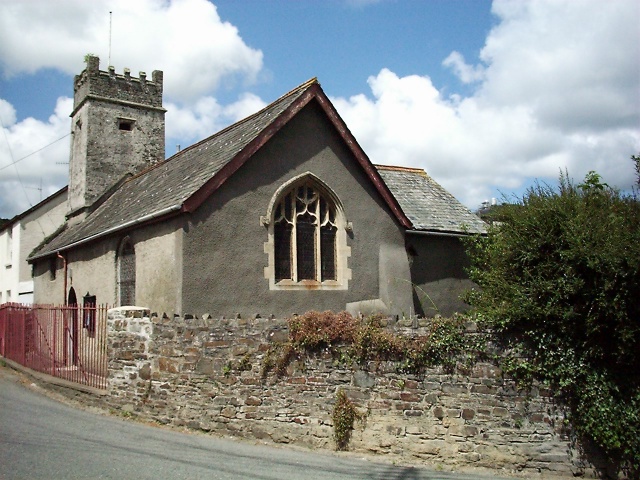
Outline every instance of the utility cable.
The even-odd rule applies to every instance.
[[[14,161],[13,158],[13,154],[9,140],[7,137],[6,129],[2,120],[0,117],[0,128],[2,128],[3,133],[7,146],[11,160],[10,164],[0,167],[0,171],[13,165],[15,168],[18,181],[26,198],[28,206],[32,207],[33,205],[29,198],[26,188],[23,182],[16,164],[20,161],[46,148],[60,140],[70,135],[70,133],[65,135],[43,147],[31,153],[26,156]],[[44,238],[46,235],[41,223],[40,224],[40,219],[36,218],[36,222],[42,233]],[[46,212],[46,216],[52,224],[54,224],[48,212]]]
[[[0,167],[0,171],[11,166],[16,164],[21,161],[41,151],[59,141],[71,135],[71,133],[68,133],[35,151],[27,155],[4,166]],[[11,150],[11,149],[9,149],[11,155],[12,157]],[[8,139],[7,140],[7,144],[9,144]],[[5,134],[5,140],[6,138],[6,132]],[[3,132],[4,130],[4,125],[3,127]]]

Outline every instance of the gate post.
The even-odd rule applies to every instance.
[[[111,394],[116,396],[125,395],[128,389],[142,380],[148,380],[146,373],[141,374],[141,369],[148,373],[152,362],[151,346],[153,327],[150,317],[150,310],[142,307],[132,307],[128,306],[108,309],[107,324],[108,387]]]

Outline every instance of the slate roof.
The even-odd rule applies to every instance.
[[[477,216],[464,206],[452,195],[436,182],[423,169],[376,165],[377,170],[399,203],[403,211],[412,223],[415,230],[430,232],[459,234],[468,233],[486,233],[486,224]]]

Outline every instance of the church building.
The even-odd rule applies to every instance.
[[[63,227],[34,250],[29,259],[34,266],[35,303],[61,303],[86,297],[97,303],[144,306],[160,313],[223,316],[287,316],[312,310],[348,310],[354,313],[381,312],[396,315],[448,315],[466,308],[459,295],[472,286],[464,271],[468,262],[460,237],[485,233],[485,224],[420,169],[374,165],[349,130],[315,78],[298,86],[258,112],[164,160],[164,109],[162,105],[163,73],[155,70],[149,80],[142,71],[138,77],[99,69],[99,58],[89,56],[86,69],[75,78],[67,219]]]

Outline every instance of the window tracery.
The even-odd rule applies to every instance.
[[[337,198],[332,194],[312,175],[308,174],[302,178],[291,182],[279,190],[270,209],[272,216],[266,223],[270,228],[270,240],[267,247],[270,254],[270,265],[266,270],[273,288],[288,287],[346,288],[347,282],[350,278],[350,271],[346,265],[350,250],[346,243],[345,221]]]

